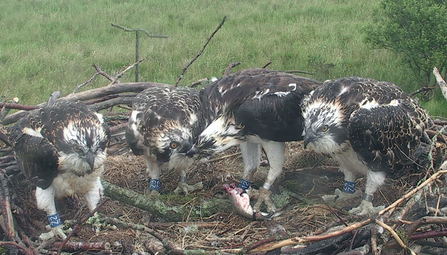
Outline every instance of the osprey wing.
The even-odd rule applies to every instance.
[[[10,138],[14,149],[17,162],[24,175],[36,185],[41,188],[44,189],[48,188],[51,184],[53,180],[58,174],[58,154],[56,148],[50,143],[48,139],[41,136],[30,135],[26,133],[26,129],[31,130],[29,123],[27,118],[23,118],[14,126],[11,132]]]
[[[425,136],[424,129],[432,125],[425,111],[408,98],[399,100],[394,104],[388,104],[372,108],[362,108],[354,112],[351,117],[348,127],[349,139],[353,148],[363,159],[371,170],[376,171],[386,171],[391,174],[394,171],[398,171],[406,165],[415,163],[422,152],[421,149],[421,141],[429,143]]]

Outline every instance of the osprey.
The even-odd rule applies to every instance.
[[[363,199],[360,205],[350,211],[360,215],[377,212],[381,207],[374,208],[372,205],[373,195],[384,182],[387,175],[402,171],[408,167],[422,167],[430,142],[424,130],[434,125],[426,112],[407,94],[403,92],[400,88],[392,83],[357,77],[350,77],[327,81],[321,86],[314,90],[303,102],[303,115],[305,119],[304,138],[304,145],[315,151],[330,156],[338,162],[345,179],[343,191],[336,190],[335,196],[326,196],[325,199],[331,199],[337,196],[341,199],[352,197],[355,191],[355,184],[356,176],[361,175],[366,176],[366,187]]]
[[[109,128],[104,122],[101,114],[90,111],[85,104],[65,101],[58,101],[31,112],[16,123],[11,130],[10,140],[13,147],[18,165],[24,174],[36,187],[35,194],[38,208],[45,211],[54,235],[59,238],[66,238],[62,230],[63,224],[55,207],[55,199],[72,196],[77,194],[84,196],[89,210],[94,211],[103,193],[103,189],[100,179],[106,160],[106,151],[110,136]]]
[[[159,195],[161,184],[159,179],[161,171],[161,167],[165,166],[169,169],[174,169],[180,172],[180,179],[177,187],[174,192],[177,193],[183,192],[187,194],[192,191],[203,188],[201,181],[194,185],[190,185],[186,184],[186,177],[188,169],[193,164],[193,159],[185,154],[191,147],[206,124],[202,110],[201,103],[198,91],[183,87],[176,87],[169,85],[165,86],[158,86],[149,88],[141,92],[134,98],[131,113],[126,131],[126,140],[133,152],[137,155],[144,154],[147,164],[147,171],[151,179],[150,184],[151,196]]]
[[[284,161],[285,142],[302,140],[303,120],[300,103],[303,97],[321,83],[317,81],[274,70],[262,69],[248,69],[226,76],[216,81],[201,91],[202,101],[208,115],[208,119],[213,120],[200,135],[191,153],[211,154],[221,152],[235,145],[240,145],[244,164],[244,174],[238,186],[246,190],[250,188],[252,176],[259,166],[262,146],[267,156],[270,166],[267,178],[260,191],[259,199],[253,208],[258,211],[261,204],[265,203],[270,212],[277,210],[270,198],[270,188],[277,177],[281,174]]]

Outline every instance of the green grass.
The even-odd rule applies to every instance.
[[[205,1],[194,0],[186,1],[173,1],[157,0],[147,1],[25,0],[19,1],[5,0],[0,2],[0,78],[2,91],[9,99],[17,95],[25,105],[43,102],[54,90],[60,90],[65,95],[72,92],[75,87],[89,79],[95,72],[92,63],[96,64],[109,74],[122,70],[135,61],[135,34],[110,26],[114,23],[130,28],[141,28],[158,35],[169,35],[168,39],[150,38],[143,35],[140,39],[140,56],[146,60],[140,64],[140,81],[150,81],[174,84],[186,64],[197,54],[216,27],[226,15],[227,21],[210,42],[205,51],[187,71],[180,85],[185,85],[205,77],[220,76],[230,62],[243,62],[236,70],[262,66],[272,60],[270,68],[280,70],[300,70],[316,73],[310,77],[322,80],[356,75],[394,82],[410,92],[418,88],[410,72],[393,53],[374,49],[364,43],[364,29],[372,20],[373,9],[378,6],[379,1],[355,0],[298,1],[278,0],[244,1],[238,0],[219,1],[215,0]],[[447,105],[443,97],[422,105],[434,115],[447,115],[442,111]],[[98,77],[87,89],[103,86],[108,83],[104,77]],[[134,72],[128,72],[120,81],[125,82],[134,81]]]

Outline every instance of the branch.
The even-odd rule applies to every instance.
[[[129,66],[123,71],[120,73],[114,78],[113,79],[107,86],[109,86],[116,83],[118,80],[120,78],[128,71],[133,68],[140,63],[146,59],[141,59],[139,60],[133,64]]]
[[[385,213],[389,210],[396,207],[397,206],[402,202],[410,197],[420,190],[428,184],[434,181],[439,175],[446,174],[447,172],[447,170],[441,170],[432,175],[432,176],[417,187],[412,190],[406,194],[401,198],[397,200],[392,204],[383,210],[379,212],[379,216],[384,214]],[[440,168],[441,169],[445,168],[444,167],[447,163],[447,162],[446,160]]]
[[[186,71],[193,62],[197,60],[199,56],[203,53],[206,47],[210,41],[221,27],[224,23],[226,19],[226,17],[225,15],[223,19],[221,22],[208,39],[205,44],[196,56],[182,69],[182,72],[175,83],[174,86],[177,87],[179,83]]]
[[[434,66],[433,73],[435,76],[437,82],[440,88],[445,99],[447,100],[447,85],[446,83],[440,74],[436,66],[435,68]]]
[[[151,214],[161,217],[169,221],[176,222],[181,221],[188,217],[192,218],[207,217],[216,213],[226,210],[226,208],[231,208],[228,200],[226,200],[215,198],[205,200],[201,202],[200,209],[185,205],[173,206],[166,203],[161,199],[154,200],[133,191],[117,186],[102,179],[102,183],[104,188],[104,194],[112,199],[141,209],[147,211]]]
[[[370,219],[364,221],[353,224],[341,230],[332,232],[324,235],[317,236],[299,237],[295,237],[281,241],[280,242],[267,244],[250,251],[251,252],[269,251],[290,245],[296,245],[305,243],[310,242],[314,242],[323,240],[331,238],[345,234],[362,227],[372,222]]]

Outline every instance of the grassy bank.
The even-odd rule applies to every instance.
[[[165,1],[160,0],[144,1],[28,0],[19,1],[7,0],[0,2],[0,34],[0,78],[2,93],[9,97],[18,96],[23,104],[33,104],[45,101],[51,92],[58,90],[67,95],[78,85],[89,79],[96,72],[91,66],[94,62],[110,75],[122,69],[135,61],[135,34],[113,27],[112,22],[128,28],[141,28],[158,35],[168,35],[167,39],[140,37],[140,56],[146,60],[140,65],[140,81],[153,81],[174,84],[183,68],[198,52],[223,18],[227,16],[226,22],[210,42],[202,56],[189,68],[180,85],[186,85],[193,81],[206,77],[219,76],[230,62],[243,62],[236,70],[251,67],[260,67],[272,60],[270,68],[281,70],[300,70],[316,73],[308,76],[321,80],[356,75],[395,82],[409,92],[417,89],[419,85],[414,83],[409,71],[399,62],[399,58],[388,52],[372,49],[363,42],[364,35],[363,28],[371,22],[372,9],[378,5],[378,1],[355,0],[297,1],[278,0],[244,1],[239,0],[219,1],[215,0]],[[442,110],[447,104],[442,100],[423,104],[433,115],[443,115]],[[102,86],[108,82],[101,76],[87,88]],[[121,81],[134,81],[134,73],[128,72]]]

